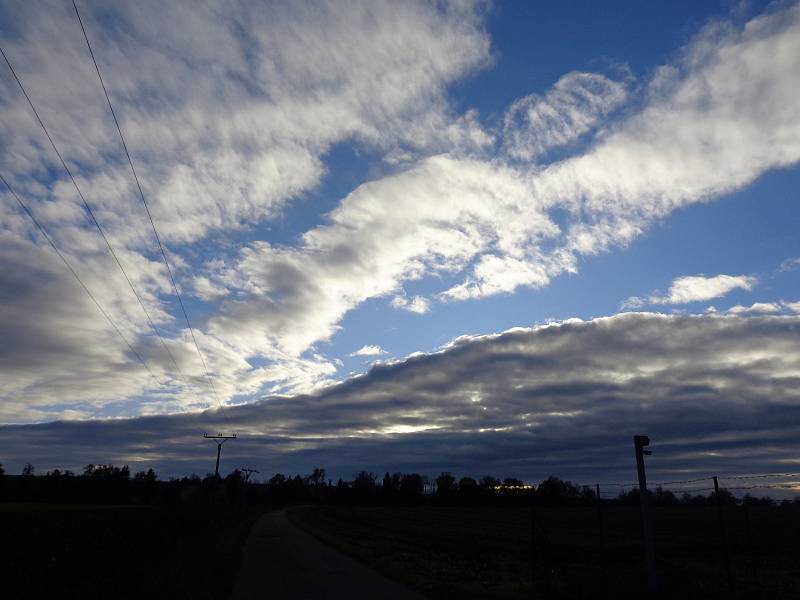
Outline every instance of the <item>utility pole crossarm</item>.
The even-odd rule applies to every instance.
[[[228,435],[228,436],[222,434],[221,432],[216,435],[209,435],[204,432],[203,437],[207,439],[218,439],[222,440],[235,439],[237,438],[237,434]]]
[[[206,439],[214,440],[217,445],[217,453],[215,471],[215,477],[219,477],[219,464],[222,445],[227,441],[237,438],[237,434],[227,435],[223,435],[221,432],[216,435],[209,435],[205,432],[202,436]]]

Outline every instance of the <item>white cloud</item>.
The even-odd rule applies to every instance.
[[[389,353],[377,345],[364,345],[358,350],[348,355],[352,357],[357,356],[371,356],[384,355]]]
[[[793,313],[800,313],[800,302],[787,302],[782,300],[773,302],[756,302],[749,306],[736,305],[728,309],[727,312],[733,314],[770,314]]]
[[[797,301],[793,302],[782,302],[783,306],[784,306],[789,310],[795,313],[800,313],[800,301]]]
[[[516,100],[506,112],[504,130],[504,148],[512,157],[523,160],[531,160],[553,149],[574,141],[595,127],[602,118],[624,103],[628,95],[625,81],[614,81],[600,74],[573,72],[565,75],[543,97],[535,94]]]
[[[773,302],[769,303],[757,302],[747,307],[740,305],[736,305],[728,309],[728,313],[737,314],[753,313],[762,314],[776,314],[782,312],[782,307],[780,303]]]
[[[509,168],[475,160],[439,156],[422,161],[410,170],[358,187],[329,215],[327,223],[306,233],[299,247],[289,248],[257,243],[243,249],[237,261],[217,276],[221,284],[237,291],[235,298],[223,301],[219,313],[209,320],[210,331],[248,352],[262,352],[276,347],[291,355],[299,354],[319,340],[332,336],[342,315],[368,298],[382,296],[397,290],[402,281],[421,277],[429,273],[459,271],[475,254],[494,244],[512,249],[533,234],[542,239],[557,232],[557,228],[529,197],[525,178]],[[511,213],[519,218],[512,223],[507,219]]]
[[[795,92],[800,86],[800,7],[795,6],[750,21],[742,31],[721,28],[702,32],[684,51],[682,59],[669,69],[671,77],[658,76],[642,109],[616,125],[589,151],[538,170],[527,171],[525,178],[530,189],[528,204],[549,212],[558,208],[565,223],[558,244],[525,231],[524,217],[511,213],[505,219],[520,230],[519,242],[508,249],[489,246],[480,256],[472,273],[445,294],[455,298],[469,298],[512,291],[518,287],[544,285],[557,273],[576,270],[579,256],[593,255],[616,245],[625,245],[643,232],[653,221],[669,214],[675,208],[718,196],[747,184],[766,171],[800,161],[800,100]]]
[[[800,257],[796,258],[790,258],[785,260],[780,264],[779,269],[780,272],[788,272],[794,270],[800,266]]]
[[[426,298],[418,295],[409,299],[405,296],[397,296],[392,299],[391,304],[394,308],[402,309],[411,312],[419,314],[423,314],[429,311],[430,307],[430,301]]]
[[[742,275],[736,276],[722,274],[710,277],[700,275],[679,277],[674,279],[666,295],[653,295],[647,298],[637,297],[628,298],[623,304],[623,308],[635,308],[650,304],[685,304],[710,300],[721,297],[736,289],[751,290],[759,281],[754,277]]]
[[[196,296],[206,301],[213,301],[226,296],[229,294],[229,290],[221,286],[216,285],[211,282],[208,277],[202,276],[195,276],[192,281],[193,285],[193,291]]]
[[[317,185],[325,170],[321,157],[337,142],[354,138],[384,149],[401,143],[415,150],[488,143],[473,114],[452,115],[444,96],[445,85],[488,63],[489,40],[481,28],[478,11],[471,3],[353,2],[345,9],[338,3],[322,0],[308,4],[275,4],[256,7],[246,2],[229,4],[223,13],[214,2],[183,4],[121,4],[99,10],[84,6],[84,19],[161,232],[170,241],[196,240],[212,230],[236,228],[273,215],[292,197]],[[129,217],[140,213],[119,144],[81,36],[63,34],[78,27],[71,6],[53,2],[49,7],[22,5],[7,8],[16,31],[2,42],[67,159],[81,161],[82,182],[90,199],[102,205],[102,217],[109,227],[134,237]],[[42,150],[42,135],[18,90],[9,84],[0,92],[2,157],[18,179],[56,166],[55,157]],[[114,29],[104,26],[112,18]]]

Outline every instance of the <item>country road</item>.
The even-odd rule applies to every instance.
[[[266,513],[254,524],[243,551],[242,564],[235,586],[233,596],[234,600],[302,599],[307,600],[371,600],[377,598],[388,600],[424,600],[422,596],[403,585],[390,580],[351,558],[323,544],[309,534],[297,528],[288,520],[285,511]]]

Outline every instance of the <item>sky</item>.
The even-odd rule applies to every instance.
[[[800,206],[800,4],[788,2],[573,2],[554,5],[512,2],[105,3],[81,1],[78,8],[141,186],[140,194],[71,2],[0,2],[0,44],[70,172],[62,165],[9,68],[0,63],[0,172],[10,185],[0,190],[0,433],[9,440],[1,460],[13,470],[30,460],[42,469],[116,461],[178,474],[206,470],[202,431],[238,431],[227,457],[274,471],[326,466],[331,473],[396,469],[537,477],[554,472],[582,478],[628,474],[631,435],[648,432],[664,451],[654,468],[668,474],[790,469],[797,460],[800,299]],[[16,200],[20,198],[86,287],[81,286]],[[170,268],[164,262],[141,197],[147,203]],[[109,241],[101,236],[79,193]]]

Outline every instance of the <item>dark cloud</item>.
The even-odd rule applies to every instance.
[[[572,321],[489,336],[460,338],[440,352],[373,367],[369,373],[309,395],[267,398],[257,403],[202,413],[108,421],[66,422],[5,427],[1,430],[7,448],[4,460],[13,472],[28,460],[43,468],[75,468],[92,461],[130,462],[135,468],[153,466],[163,474],[204,473],[212,466],[213,448],[201,439],[203,431],[239,431],[240,439],[226,446],[223,456],[227,468],[253,464],[264,473],[305,471],[318,464],[334,475],[350,476],[356,470],[414,470],[434,474],[443,468],[470,475],[492,474],[539,478],[555,472],[587,483],[611,479],[631,480],[633,474],[632,435],[650,434],[656,449],[650,467],[655,479],[697,474],[793,470],[800,442],[800,317],[697,316],[627,313],[586,322]]]

